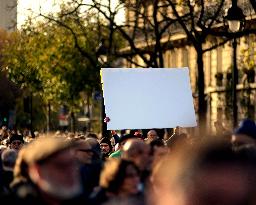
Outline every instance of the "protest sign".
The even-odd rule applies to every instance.
[[[110,130],[131,129],[169,128],[172,128],[177,126],[184,127],[192,127],[196,126],[196,120],[191,89],[189,77],[189,68],[115,68],[103,68],[102,73],[103,93],[106,116],[111,118],[106,127]]]

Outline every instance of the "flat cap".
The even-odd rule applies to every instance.
[[[35,140],[29,144],[25,147],[24,160],[27,164],[38,163],[42,162],[56,154],[60,152],[68,149],[76,145],[76,143],[70,140],[68,140],[62,137],[40,137]]]

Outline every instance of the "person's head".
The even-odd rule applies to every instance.
[[[160,160],[161,158],[162,157],[168,153],[168,149],[166,145],[163,140],[159,139],[155,139],[157,140],[153,140],[149,145],[150,145],[150,151],[153,158],[153,163],[154,161],[156,162]]]
[[[130,139],[134,139],[137,137],[131,134],[124,134],[126,135],[122,135],[119,139],[119,143],[118,143],[121,150],[123,149],[123,147],[128,140]]]
[[[74,148],[75,152],[75,156],[78,161],[82,164],[90,164],[92,161],[93,156],[93,152],[90,145],[85,140],[81,139],[77,140],[77,142],[78,145]]]
[[[122,158],[125,159],[132,161],[136,164],[141,171],[145,170],[149,165],[151,161],[150,158],[150,146],[143,141],[138,139],[129,139],[125,144],[123,148]]]
[[[147,135],[147,139],[146,139],[149,143],[154,140],[159,138],[158,134],[157,134],[156,130],[151,130],[149,131],[148,131]]]
[[[135,164],[133,162],[122,159],[118,159],[112,158],[106,161],[103,169],[100,176],[100,186],[105,189],[106,189],[106,191],[114,194],[124,196],[128,196],[133,194],[137,194],[139,191],[140,178],[139,177],[139,171]]]
[[[154,167],[152,177],[153,191],[157,205],[163,205],[168,204],[172,205],[176,204],[183,205],[214,205],[218,204],[225,205],[237,205],[254,204],[255,200],[254,193],[256,182],[255,172],[256,170],[256,156],[250,159],[244,154],[234,152],[229,143],[215,142],[187,148],[184,146],[175,153],[164,159]]]
[[[27,174],[29,178],[38,188],[43,194],[59,200],[63,200],[72,198],[81,193],[82,190],[80,180],[79,167],[76,160],[75,160],[73,151],[71,148],[75,145],[70,141],[66,140],[62,138],[49,137],[39,138],[35,140],[24,148],[21,153],[22,156],[21,163],[22,166],[26,165]]]
[[[0,129],[0,134],[1,140],[7,139],[8,137],[8,131],[6,126],[2,126],[1,131]]]
[[[88,138],[84,140],[78,140],[77,143],[78,144],[75,148],[75,156],[80,163],[85,164],[89,164],[93,162],[101,159],[101,151],[100,146],[98,142],[95,138]]]
[[[249,119],[246,119],[242,121],[237,129],[236,128],[231,138],[231,142],[232,144],[238,146],[236,145],[251,144],[255,144],[256,146],[256,125],[254,121]]]
[[[20,150],[21,148],[24,144],[23,136],[21,135],[15,134],[11,134],[10,138],[9,139],[9,146],[11,149]]]
[[[1,154],[1,158],[3,170],[8,171],[13,171],[17,156],[17,151],[13,149],[5,149]]]
[[[97,139],[93,138],[86,138],[85,141],[90,147],[93,153],[92,158],[92,162],[98,162],[102,160],[102,155],[100,145]]]
[[[110,154],[108,153],[112,152],[112,146],[111,141],[107,138],[105,137],[101,139],[100,142],[100,147],[103,154]]]
[[[98,135],[94,133],[88,133],[86,136],[86,138],[93,138],[97,140],[98,140]]]

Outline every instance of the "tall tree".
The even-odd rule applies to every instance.
[[[82,1],[73,1],[74,8],[72,12],[78,12],[83,6],[90,10],[96,10],[102,18],[106,20],[108,31],[108,56],[113,56],[125,58],[125,60],[139,67],[165,67],[164,56],[165,51],[174,47],[172,44],[171,37],[178,33],[184,33],[187,37],[187,43],[193,45],[197,53],[197,67],[199,103],[199,115],[200,125],[204,125],[206,117],[205,84],[204,76],[203,53],[218,46],[227,43],[227,38],[210,48],[203,48],[203,45],[210,34],[210,30],[215,28],[216,24],[221,22],[224,10],[224,0],[216,1],[195,1],[187,0],[181,1],[161,0],[147,1],[143,0],[129,1],[122,1],[114,7],[112,0],[107,1],[93,0],[87,4]],[[113,49],[112,38],[113,33],[119,33],[125,43],[125,47],[119,50]],[[126,9],[126,19],[125,23],[120,24],[116,21],[118,12],[122,9]],[[198,24],[202,25],[199,28]]]
[[[93,66],[98,67],[97,56],[97,49],[90,53],[80,44],[80,39],[89,38],[84,32],[87,24],[81,21],[81,17],[89,15],[94,16],[94,25],[91,29],[96,32],[98,45],[104,38],[105,53],[108,60],[108,65],[110,65],[118,58],[122,58],[134,65],[138,67],[165,67],[164,54],[167,50],[173,48],[171,38],[178,33],[186,34],[187,44],[194,46],[197,56],[197,81],[199,108],[199,122],[200,126],[204,127],[206,116],[205,84],[203,54],[208,51],[217,47],[223,45],[233,38],[225,29],[223,25],[225,12],[230,3],[223,0],[181,0],[177,1],[169,0],[155,0],[151,1],[139,0],[120,0],[119,3],[114,5],[115,0],[91,0],[90,2],[81,0],[71,0],[68,5],[63,5],[62,12],[57,15],[40,15],[52,22],[54,22],[66,29],[71,33],[75,43],[75,46],[78,50]],[[206,47],[207,38],[212,35],[221,37],[217,44]],[[126,21],[122,23],[118,22],[118,14],[123,8],[126,12]],[[64,21],[68,18],[73,18],[79,27],[78,31]],[[246,31],[237,35],[240,36],[245,35]],[[122,41],[121,45],[116,43]]]
[[[108,21],[110,29],[119,31],[122,36],[126,41],[130,51],[125,53],[124,57],[129,60],[129,56],[139,56],[145,66],[150,67],[164,67],[163,55],[166,50],[172,48],[170,38],[178,33],[186,34],[187,44],[193,46],[197,55],[197,79],[198,101],[199,108],[198,112],[199,116],[199,125],[204,131],[206,120],[206,116],[207,106],[205,92],[205,81],[203,57],[204,53],[225,44],[235,36],[229,33],[224,23],[225,21],[224,17],[231,3],[224,0],[181,0],[177,1],[169,0],[155,0],[151,1],[137,0],[124,1],[113,9],[111,6],[111,0],[108,1],[108,4],[103,4],[102,1],[92,0],[91,8],[97,9]],[[115,23],[114,18],[118,11],[122,5],[129,12],[133,12],[133,16],[128,14],[126,24],[119,25]],[[219,36],[217,43],[207,44],[205,43],[212,36]],[[238,37],[254,32],[251,28],[237,34]],[[250,9],[248,5],[246,9]],[[118,56],[118,52],[115,54]]]
[[[84,30],[80,30],[79,24],[70,16],[62,17],[63,23],[71,28],[77,34],[76,39],[71,36],[72,32],[64,27],[53,21],[45,21],[34,24],[30,22],[23,26],[23,30],[17,32],[12,34],[10,43],[6,45],[4,53],[5,57],[5,65],[8,66],[9,77],[23,88],[27,89],[35,95],[41,96],[46,105],[48,102],[68,105],[71,111],[71,117],[76,112],[80,99],[80,91],[87,92],[89,96],[94,89],[99,89],[100,85],[100,80],[99,69],[95,55],[95,49],[98,44],[97,37],[93,28],[95,23],[89,20],[91,18],[88,14],[85,21],[81,18],[79,23],[84,24]],[[85,58],[82,52],[78,49],[81,48],[91,58]]]
[[[224,13],[225,5],[225,0],[214,1],[198,0],[189,0],[177,1],[167,0],[170,7],[171,13],[174,15],[183,31],[186,35],[188,40],[192,45],[194,47],[197,54],[197,80],[199,113],[199,125],[204,128],[206,121],[206,116],[207,106],[205,98],[205,84],[204,67],[203,56],[204,52],[208,51],[213,48],[216,48],[217,46],[225,44],[228,41],[224,38],[218,45],[215,45],[211,48],[204,48],[203,46],[210,34],[210,31],[216,29],[216,24],[223,22]]]

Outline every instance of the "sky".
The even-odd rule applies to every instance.
[[[61,1],[59,0],[18,0],[18,10],[17,8],[18,16],[18,27],[20,27],[31,13],[38,14],[40,11],[40,5],[42,13],[45,13],[53,11],[57,11],[59,7],[58,7],[56,3]]]
[[[18,0],[18,28],[23,24],[27,17],[28,16],[32,14],[30,13],[38,14],[40,11],[40,6],[41,8],[41,12],[43,13],[54,12],[58,11],[60,2],[64,1],[66,0]],[[118,16],[117,18],[120,22],[124,21],[124,12],[121,12]],[[112,5],[113,5],[117,4],[118,0],[112,0]],[[84,0],[85,2],[89,2],[91,0]]]

